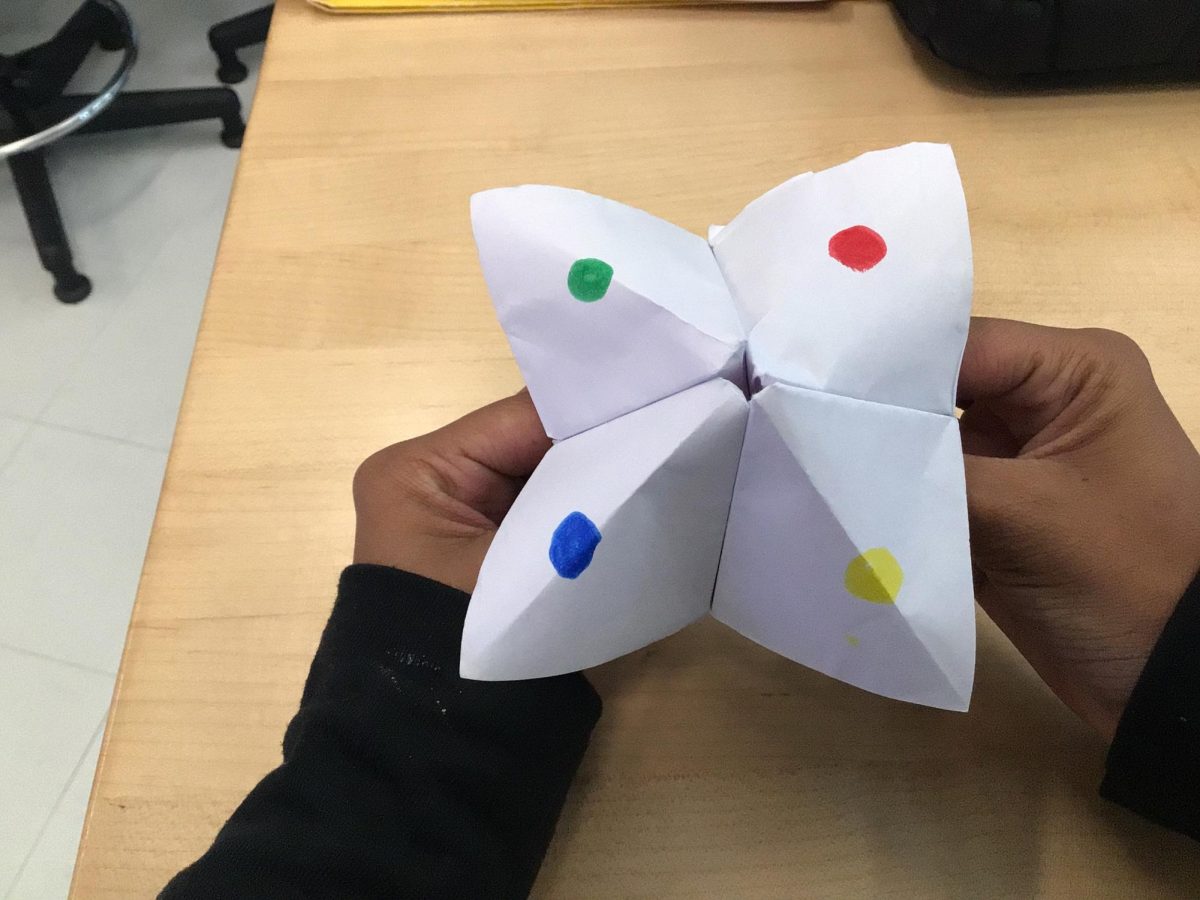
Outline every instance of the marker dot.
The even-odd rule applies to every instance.
[[[601,540],[601,533],[595,524],[582,512],[574,511],[565,517],[554,530],[549,549],[549,558],[556,572],[563,578],[574,579],[580,576],[590,565],[596,548]]]
[[[844,636],[847,644],[852,647],[857,647],[860,645],[860,641],[858,637],[849,633]]]
[[[583,302],[594,302],[604,297],[608,290],[613,276],[613,267],[602,260],[593,258],[583,258],[575,261],[570,268],[567,279],[567,285],[572,296]]]
[[[828,244],[829,255],[838,262],[855,271],[864,272],[872,268],[884,259],[887,253],[887,245],[883,238],[875,231],[865,225],[855,225],[838,232],[831,237]]]
[[[844,578],[845,589],[852,595],[866,601],[879,604],[890,604],[894,602],[901,588],[904,576],[901,566],[888,549],[880,547],[868,550],[851,560],[845,571]]]

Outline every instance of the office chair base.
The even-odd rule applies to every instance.
[[[88,278],[75,272],[73,276],[55,283],[53,291],[57,299],[66,304],[73,304],[78,303],[87,298],[92,290],[92,284]]]
[[[87,0],[51,40],[11,56],[0,54],[0,99],[5,115],[0,118],[15,125],[17,136],[33,133],[76,114],[93,97],[62,93],[93,47],[120,49],[125,39],[118,21],[103,4]],[[198,88],[157,91],[122,92],[101,112],[76,131],[76,135],[212,119],[221,120],[221,142],[231,148],[241,147],[245,127],[238,95],[228,88]],[[7,159],[42,267],[53,276],[55,296],[64,303],[79,303],[91,293],[92,283],[76,269],[41,149],[13,155]],[[270,12],[257,20],[265,35]]]

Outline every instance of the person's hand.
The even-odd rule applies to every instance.
[[[484,556],[499,525],[526,480],[551,445],[527,392],[523,391],[474,412],[430,434],[389,446],[362,462],[353,480],[357,521],[354,561],[397,567],[468,592],[472,591]]]
[[[958,385],[977,599],[1053,690],[1073,711],[1110,738],[1158,635],[1200,565],[1200,457],[1158,391],[1147,360],[1131,339],[1111,331],[1057,329],[1001,320],[972,320]]]

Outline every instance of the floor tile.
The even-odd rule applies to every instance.
[[[56,900],[67,897],[97,761],[103,733],[103,727],[98,725],[91,742],[77,766],[64,793],[19,872],[6,900]]]
[[[165,450],[169,449],[213,262],[226,203],[222,196],[195,211],[164,245],[107,326],[76,363],[40,417],[41,421],[137,442]],[[204,167],[193,167],[192,177],[208,178]],[[221,175],[229,180],[231,171]]]
[[[116,672],[167,456],[160,451],[35,425],[0,476],[0,555],[0,615],[4,622],[2,643],[110,672]]]
[[[137,290],[153,290],[155,279],[170,267],[150,268],[166,249],[181,238],[202,236],[200,252],[182,254],[177,258],[198,281],[189,295],[172,297],[175,303],[201,305],[238,154],[220,144],[214,136],[160,130],[96,136],[57,148],[50,158],[52,176],[78,269],[92,280],[93,294],[77,306],[58,303],[52,293],[52,280],[40,268],[10,183],[0,180],[0,254],[5,260],[0,287],[0,411],[32,417],[39,415],[119,309]],[[196,255],[208,264],[198,270],[189,263]]]
[[[105,715],[114,680],[111,676],[82,670],[60,662],[31,656],[0,646],[0,707],[3,711],[0,734],[0,798],[0,896],[4,896],[51,815]]]
[[[28,420],[14,419],[0,414],[0,470],[2,470],[14,453],[31,426]]]
[[[74,306],[60,304],[50,293],[50,282],[26,273],[14,272],[19,266],[9,264],[14,255],[13,245],[0,234],[0,256],[4,261],[0,278],[0,412],[32,418],[40,413],[85,349],[94,341],[110,318],[123,293],[129,290],[130,284],[124,281],[111,291],[97,292],[88,302]],[[20,290],[10,288],[5,282],[9,274],[26,282]],[[0,218],[11,208],[0,191]]]

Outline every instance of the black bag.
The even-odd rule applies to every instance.
[[[991,75],[1005,75],[1160,67],[1200,76],[1200,0],[893,0],[906,24],[936,55],[954,65]]]

